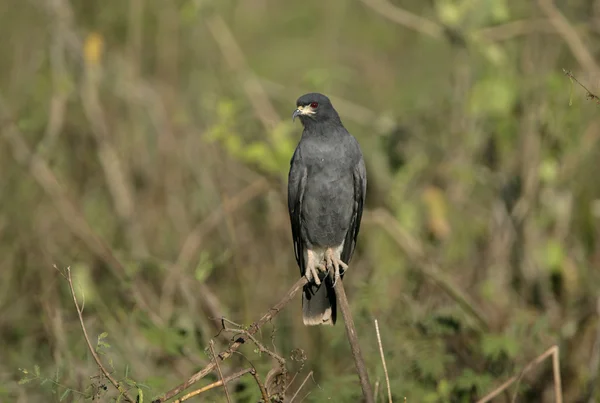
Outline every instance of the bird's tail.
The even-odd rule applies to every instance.
[[[328,275],[318,289],[314,284],[305,285],[303,290],[302,301],[303,323],[308,326],[317,325],[334,325],[336,321],[336,303],[335,290]]]

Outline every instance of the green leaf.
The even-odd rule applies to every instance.
[[[40,377],[40,369],[39,365],[34,365],[34,374],[38,377]]]
[[[484,355],[492,359],[498,359],[504,353],[510,358],[515,358],[519,350],[519,346],[516,339],[505,335],[487,334],[482,338],[481,345]]]

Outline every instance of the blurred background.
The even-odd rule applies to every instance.
[[[598,373],[600,362],[600,182],[597,177],[600,146],[600,110],[565,70],[592,92],[600,91],[600,1],[442,0],[342,0],[287,2],[272,0],[140,0],[97,2],[77,0],[1,1],[0,7],[0,402],[108,400],[116,396],[88,353],[63,270],[70,265],[88,333],[114,377],[143,392],[146,402],[182,382],[210,361],[209,340],[221,352],[231,335],[218,334],[221,316],[247,326],[278,301],[301,275],[294,259],[286,196],[288,164],[301,133],[301,124],[290,122],[296,98],[314,90],[330,96],[344,123],[361,144],[369,173],[367,205],[354,259],[344,280],[371,379],[382,402],[386,390],[373,319],[378,319],[395,402],[471,402],[487,394],[555,343],[560,347],[564,402],[592,403],[600,399]],[[288,399],[313,370],[295,401],[357,402],[361,395],[342,320],[334,327],[303,327],[299,294],[260,334],[259,340],[289,361]],[[493,401],[509,402],[517,391],[519,402],[555,402],[552,369],[547,359]],[[225,376],[254,364],[264,381],[274,362],[248,344],[220,366]],[[233,402],[257,402],[261,396],[251,376],[230,384]],[[217,387],[196,400],[225,402],[223,390]],[[216,372],[196,386],[216,381]]]

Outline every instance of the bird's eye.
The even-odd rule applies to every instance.
[[[318,107],[318,103],[316,102],[312,102],[310,105],[311,108],[316,109]]]

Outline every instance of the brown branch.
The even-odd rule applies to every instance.
[[[475,31],[476,35],[490,41],[500,41],[535,33],[556,34],[556,30],[552,24],[548,19],[527,19],[523,20],[520,20],[508,22],[504,24],[482,28]]]
[[[296,391],[290,400],[290,402],[288,403],[293,403],[294,400],[302,389],[308,380],[309,378],[313,376],[313,371],[311,370],[306,377],[300,386]]]
[[[254,343],[260,352],[264,353],[270,356],[277,361],[284,372],[285,373],[286,360],[278,354],[272,351],[267,348],[253,336],[250,332],[245,329],[241,328],[241,326],[234,323],[222,317],[223,327],[222,331],[226,332],[230,332],[244,335],[246,337]],[[225,322],[233,324],[240,327],[235,329],[229,328],[225,326]]]
[[[592,100],[598,104],[600,104],[600,97],[599,97],[593,93],[584,85],[579,81],[577,79],[572,73],[572,72],[565,69],[563,69],[563,73],[568,77],[574,82],[584,89],[586,92],[586,97],[590,100]]]
[[[384,371],[384,373],[386,381],[388,396],[389,403],[392,403],[392,397],[390,384],[388,372],[383,349],[381,339],[378,323],[377,319],[374,320],[379,350],[381,359]]]
[[[514,383],[519,381],[523,375],[545,360],[545,359],[552,355],[553,372],[554,376],[555,400],[556,403],[562,403],[562,393],[559,358],[559,349],[557,345],[554,345],[533,360],[523,369],[519,375],[513,376],[493,391],[477,401],[477,403],[485,403],[489,402],[509,387]]]
[[[131,398],[115,378],[114,379],[101,362],[99,357],[96,352],[91,343],[85,326],[82,314],[82,309],[79,305],[76,296],[72,280],[70,267],[66,267],[66,275],[62,275],[67,279],[73,300],[75,306],[78,314],[80,324],[89,350],[92,355],[95,362],[103,374],[118,391],[125,400],[131,403],[133,403],[137,400]]]
[[[437,23],[409,12],[384,0],[361,0],[364,4],[373,10],[391,21],[420,33],[424,34],[436,39],[444,39],[444,27]]]
[[[257,321],[252,324],[247,331],[251,335],[256,334],[263,325],[273,319],[293,298],[297,292],[301,290],[303,286],[307,284],[308,280],[303,276],[296,282],[279,302],[268,311]],[[192,376],[182,384],[165,393],[164,395],[154,400],[153,403],[160,403],[165,402],[194,384],[214,370],[216,366],[216,358],[204,368]],[[228,349],[220,353],[218,356],[222,361],[230,357],[248,339],[246,335],[241,335],[235,342],[230,345]]]
[[[209,345],[211,353],[212,359],[214,360],[216,368],[220,378],[222,381],[226,397],[228,403],[231,403],[231,398],[229,394],[229,392],[227,388],[226,381],[225,381],[219,364],[215,353],[214,346],[214,342],[211,338]]]
[[[358,374],[365,403],[373,403],[374,396],[372,386],[369,381],[368,375],[365,362],[361,352],[355,326],[343,285],[343,281],[339,280],[335,285],[335,291],[337,302],[340,307],[352,353],[355,362],[355,366]]]
[[[600,69],[591,53],[571,24],[555,5],[552,0],[538,0],[538,4],[541,9],[547,16],[559,35],[563,38],[571,52],[580,65],[589,73],[596,73],[600,71]]]
[[[256,370],[253,368],[254,369],[250,372],[253,377],[255,380],[261,392],[262,398],[263,396],[264,403],[269,403],[270,401],[268,394],[263,383],[261,382]]]
[[[172,403],[181,403],[189,399],[207,391],[223,385],[224,383],[233,381],[248,373],[250,373],[255,370],[252,368],[248,368],[243,370],[242,370],[231,375],[225,378],[210,384],[204,387],[189,393],[185,395],[179,399],[176,400]]]

